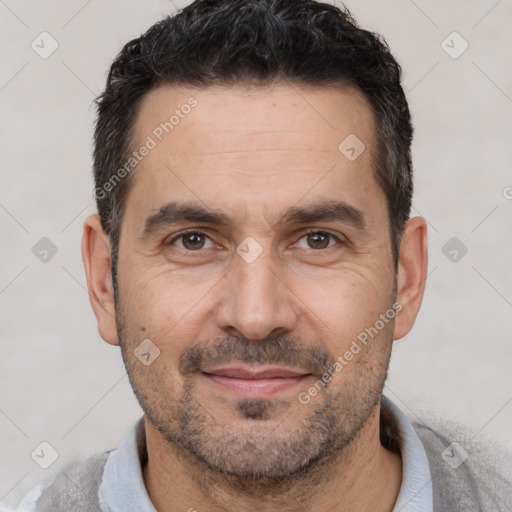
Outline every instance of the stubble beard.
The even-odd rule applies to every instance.
[[[353,442],[364,429],[380,401],[389,363],[391,329],[386,329],[373,341],[372,354],[360,353],[356,378],[345,382],[343,388],[335,390],[332,385],[319,392],[308,405],[302,405],[298,401],[241,399],[233,403],[238,421],[224,424],[217,419],[214,407],[204,402],[196,390],[196,374],[185,374],[181,390],[176,388],[177,381],[165,367],[165,359],[161,357],[149,367],[144,367],[132,352],[140,340],[127,339],[122,315],[117,314],[118,332],[123,360],[135,395],[146,416],[169,446],[170,452],[196,466],[191,474],[196,478],[198,467],[216,481],[220,479],[231,487],[247,494],[278,493],[302,483],[304,492],[325,478],[334,465],[339,465],[350,458]],[[298,344],[275,338],[267,343],[247,346],[239,339],[224,340],[221,352],[226,353],[226,347],[232,343],[235,348],[229,353],[239,355],[244,362],[286,360],[287,354]],[[325,359],[322,364],[332,363],[332,359]]]

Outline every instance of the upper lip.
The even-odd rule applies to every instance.
[[[299,377],[309,374],[306,372],[284,367],[268,367],[263,369],[259,369],[243,367],[222,367],[205,370],[204,373],[242,379],[263,379],[293,377]]]

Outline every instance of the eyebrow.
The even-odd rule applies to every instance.
[[[143,230],[142,237],[149,237],[162,229],[183,222],[190,222],[224,226],[230,226],[234,224],[233,220],[221,211],[205,207],[195,203],[170,202],[159,208],[158,212],[147,217]],[[281,218],[275,225],[296,224],[329,221],[345,223],[361,230],[365,229],[364,215],[361,210],[343,201],[331,201],[318,202],[304,207],[292,207],[285,211]]]
[[[361,210],[343,201],[323,201],[304,207],[294,207],[287,210],[277,224],[291,224],[310,223],[322,221],[328,221],[339,222],[351,225],[361,230],[365,229],[364,215]]]

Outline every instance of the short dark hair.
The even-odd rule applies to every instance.
[[[134,173],[129,173],[121,180],[117,174],[132,153],[133,131],[137,107],[145,94],[162,84],[202,87],[217,85],[268,85],[285,82],[306,86],[353,87],[362,92],[371,105],[376,121],[377,146],[373,163],[375,176],[387,199],[392,251],[396,267],[400,240],[410,212],[412,193],[412,169],[410,149],[413,131],[407,101],[400,83],[401,69],[381,36],[360,28],[347,9],[311,0],[196,0],[173,16],[157,22],[140,37],[128,42],[117,56],[110,69],[105,90],[97,99],[97,121],[95,130],[94,171],[97,205],[102,227],[109,236],[112,248],[113,275],[115,271],[124,209]]]

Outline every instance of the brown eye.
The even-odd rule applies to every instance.
[[[329,244],[330,239],[330,235],[323,233],[316,233],[308,235],[308,243],[312,249],[325,249]]]
[[[171,245],[176,245],[181,248],[190,251],[197,251],[201,249],[205,248],[206,243],[211,240],[204,233],[198,232],[189,232],[187,233],[183,233],[177,236],[171,241]]]
[[[318,231],[309,233],[301,238],[301,241],[304,239],[306,240],[306,248],[302,244],[303,249],[304,248],[319,250],[326,249],[333,246],[338,240],[335,236],[329,233],[325,232]],[[300,241],[298,246],[301,246],[301,242]]]
[[[193,233],[191,234],[187,234],[182,237],[184,247],[191,250],[200,249],[204,246],[204,237],[205,236]]]

